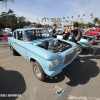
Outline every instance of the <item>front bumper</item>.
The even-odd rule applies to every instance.
[[[61,63],[59,63],[55,68],[49,69],[45,71],[46,74],[51,77],[55,76],[60,73],[65,69],[68,68],[72,68],[75,64],[76,63],[78,58],[78,55],[77,52],[70,62],[65,63],[67,64]]]
[[[63,70],[67,70],[68,71],[73,67],[77,64],[76,63],[80,62],[79,61],[79,57],[76,57],[76,59],[74,59],[72,63],[67,66],[68,67],[63,68]]]
[[[93,39],[90,41],[88,42],[90,43],[81,47],[86,48],[92,47],[90,46],[94,43],[94,39]]]
[[[89,45],[86,45],[82,48],[87,48],[91,47],[91,44],[87,44]]]

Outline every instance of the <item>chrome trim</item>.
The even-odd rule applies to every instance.
[[[66,54],[63,60],[64,64],[71,61],[77,51],[77,48],[76,48],[70,52]]]

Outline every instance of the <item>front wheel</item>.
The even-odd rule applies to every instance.
[[[83,51],[83,49],[81,45],[78,45],[77,52],[79,54],[81,54]]]
[[[33,62],[33,71],[37,79],[41,80],[39,81],[44,81],[45,79],[45,75],[42,69],[42,68],[38,62]]]
[[[13,55],[17,55],[18,54],[14,48],[10,45],[10,49]]]

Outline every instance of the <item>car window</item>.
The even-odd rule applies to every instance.
[[[17,31],[17,39],[23,41],[23,35],[22,31]]]
[[[63,31],[62,30],[58,30],[58,35],[62,35],[63,33]]]
[[[42,30],[27,30],[24,32],[24,36],[23,37],[25,41],[31,41],[39,39],[49,38],[50,36],[49,32],[47,31],[49,30],[44,29],[40,29]]]

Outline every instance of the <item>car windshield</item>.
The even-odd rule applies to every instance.
[[[24,37],[25,41],[31,41],[35,40],[40,39],[50,38],[51,37],[48,31],[49,30],[43,29],[39,30],[26,30],[24,34]]]

